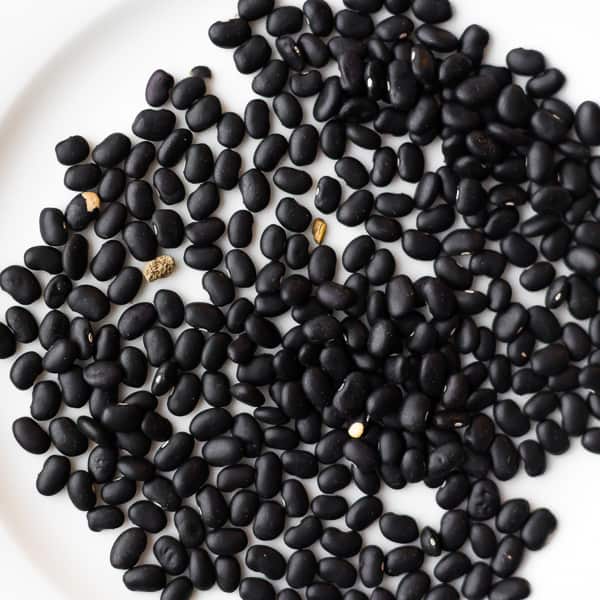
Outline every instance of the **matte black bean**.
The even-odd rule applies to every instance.
[[[40,270],[45,271],[51,274],[59,274],[62,270],[62,259],[60,251],[50,246],[35,246],[28,249],[25,253],[24,258],[24,262],[27,267],[32,270]]]
[[[172,75],[161,69],[158,69],[151,74],[146,86],[145,97],[148,104],[154,107],[162,106],[169,98],[170,91],[174,83],[174,79]]]
[[[520,48],[515,48],[508,53],[506,58],[508,67],[516,74],[533,76],[538,74],[544,70],[545,66],[545,58],[539,51]]]
[[[157,191],[161,200],[166,204],[172,205],[182,201],[185,196],[185,189],[178,175],[173,171],[164,167],[155,171],[153,177],[153,184]]]
[[[69,478],[71,468],[69,460],[63,456],[51,455],[45,462],[36,480],[36,488],[39,493],[45,496],[51,496],[56,494],[64,488]]]
[[[148,592],[159,591],[165,587],[166,583],[166,576],[164,571],[158,565],[141,565],[130,569],[123,575],[123,581],[126,587],[132,591],[139,591]]]
[[[196,589],[205,590],[212,588],[216,580],[216,574],[214,565],[208,553],[203,549],[193,549],[189,551],[190,556],[189,573],[190,579]]]
[[[283,531],[285,523],[285,510],[278,502],[272,501],[265,501],[259,507],[253,525],[253,533],[258,539],[265,540],[271,540],[276,538]]]
[[[335,165],[335,171],[338,176],[345,181],[348,185],[354,189],[359,189],[367,185],[369,178],[368,173],[363,165],[357,159],[347,156],[338,160]]]
[[[180,540],[186,548],[195,547],[201,545],[205,538],[205,528],[201,517],[196,510],[188,506],[184,506],[175,513],[174,521]]]
[[[561,89],[565,82],[565,76],[561,71],[555,68],[550,68],[538,74],[527,82],[526,89],[529,95],[536,98],[546,98],[552,96]]]
[[[298,550],[291,555],[288,562],[286,573],[286,580],[289,585],[294,588],[303,588],[311,584],[317,573],[318,569],[318,564],[311,550]]]
[[[55,382],[49,381],[43,381],[35,385],[33,389],[32,401],[30,409],[31,415],[35,420],[42,421],[51,419],[57,414],[62,402],[61,390]]]
[[[196,496],[196,500],[200,509],[205,526],[215,529],[222,527],[227,520],[229,515],[229,511],[226,503],[221,493],[215,488],[207,484]]]
[[[160,141],[166,138],[173,129],[175,124],[175,114],[169,110],[163,109],[153,110],[155,109],[145,109],[138,114],[133,122],[132,129],[133,133],[140,138],[152,141]]]
[[[258,95],[271,98],[281,93],[287,81],[288,75],[288,67],[286,63],[277,59],[273,59],[268,62],[254,78],[252,82],[252,90]]]
[[[35,352],[31,351],[20,355],[13,364],[10,371],[10,378],[12,383],[19,389],[23,390],[31,388],[37,378],[43,372],[42,358]]]
[[[301,105],[293,95],[286,92],[284,92],[275,97],[273,104],[273,108],[277,116],[283,125],[288,128],[294,128],[299,126],[302,121],[303,114]]]
[[[441,246],[437,238],[429,234],[416,230],[405,230],[402,239],[402,245],[404,250],[409,256],[418,260],[432,260],[438,256]]]
[[[267,581],[263,579],[250,577],[246,577],[241,580],[239,588],[239,593],[242,600],[275,600],[275,591],[272,585]]]
[[[121,478],[103,485],[101,491],[101,496],[104,502],[111,505],[117,505],[127,502],[133,498],[137,490],[136,482],[123,478]]]
[[[272,580],[276,580],[280,579],[284,576],[286,568],[286,562],[282,555],[275,549],[265,545],[254,545],[249,547],[246,553],[245,560],[247,567],[253,570],[261,573]]]
[[[402,236],[402,228],[399,222],[392,218],[378,215],[372,215],[367,220],[365,226],[368,234],[374,239],[386,242],[391,242],[396,241]]]
[[[289,167],[279,167],[275,173],[273,179],[275,185],[285,192],[296,195],[300,195],[309,191],[312,186],[312,178],[308,173]]]
[[[67,226],[65,221],[65,217],[62,211],[56,208],[45,208],[40,212],[39,221],[40,233],[45,243],[51,246],[61,246],[67,241],[68,235]]]
[[[221,117],[222,111],[221,103],[217,97],[213,95],[206,95],[190,105],[186,113],[186,122],[189,128],[195,132],[203,131],[215,125]]]
[[[28,417],[23,417],[14,421],[12,428],[13,434],[16,440],[22,448],[28,452],[35,454],[43,454],[48,451],[51,441],[47,433],[32,419]]]
[[[186,153],[186,158],[184,172],[185,179],[192,183],[201,183],[207,181],[213,173],[214,169],[214,159],[210,147],[202,143],[190,145]]]
[[[70,201],[65,211],[65,219],[69,227],[73,230],[80,231],[86,228],[97,217],[99,213],[98,209],[99,197],[92,193],[88,194],[79,194]]]
[[[207,546],[212,552],[221,556],[232,556],[242,551],[248,543],[246,535],[243,530],[234,528],[223,528],[217,531],[208,533],[206,540]]]
[[[127,218],[127,208],[122,204],[114,202],[106,206],[96,221],[94,227],[94,232],[100,237],[106,239],[113,237],[123,229]],[[65,251],[63,248],[63,265],[65,261],[64,255]]]
[[[113,529],[116,529],[122,526],[124,521],[124,515],[120,508],[113,506],[100,506],[89,511],[87,515],[88,526],[90,530],[95,532]]]
[[[238,587],[241,579],[241,571],[240,566],[236,558],[225,556],[218,556],[215,562],[215,568],[217,583],[221,590],[231,593],[235,591]]]
[[[417,539],[418,535],[418,530],[415,521],[410,517],[402,515],[398,515],[391,513],[386,513],[381,517],[379,522],[380,528],[384,536],[392,541],[400,543],[408,543]]]
[[[65,172],[64,179],[64,184],[68,189],[81,192],[92,189],[99,183],[101,176],[101,169],[95,163],[86,163],[69,167]]]
[[[87,141],[80,135],[73,135],[57,143],[55,147],[56,156],[59,163],[68,166],[74,165],[86,159],[89,153],[89,146]]]
[[[117,569],[129,569],[136,565],[147,545],[147,539],[146,534],[143,529],[135,527],[126,530],[115,540],[110,553],[110,562],[113,567]]]
[[[80,470],[72,473],[69,478],[67,485],[67,490],[70,500],[77,509],[83,511],[89,511],[96,505],[96,494],[93,479],[87,471]]]
[[[6,358],[14,353],[16,346],[15,342],[25,343],[29,343],[35,340],[38,336],[38,325],[34,317],[27,309],[18,306],[14,306],[7,309],[5,316],[6,320],[6,326],[3,325],[3,330],[6,346],[4,353]],[[67,336],[69,327],[68,320],[65,316],[66,326],[60,330],[65,331]],[[47,349],[55,339],[52,339],[48,345],[41,343]],[[63,317],[62,313],[58,313]],[[45,318],[42,323],[46,320]]]
[[[114,167],[123,161],[128,155],[131,148],[131,143],[128,137],[121,133],[113,133],[106,137],[103,141],[96,145],[92,153],[92,157],[95,163],[102,167],[107,168]]]

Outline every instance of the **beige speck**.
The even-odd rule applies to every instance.
[[[164,255],[158,257],[146,264],[143,273],[146,280],[150,282],[169,276],[174,271],[175,265],[175,260],[170,256]]]
[[[357,439],[361,437],[364,433],[365,429],[365,425],[361,422],[355,422],[348,428],[348,433],[351,438]]]
[[[312,227],[312,232],[314,240],[319,244],[321,244],[325,236],[327,229],[327,224],[322,219],[318,218],[314,220]]]
[[[86,209],[88,212],[92,212],[95,210],[99,209],[101,202],[100,198],[97,193],[93,192],[83,192],[81,195],[84,199],[86,203]]]

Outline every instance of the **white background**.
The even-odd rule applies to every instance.
[[[0,244],[2,265],[21,261],[23,250],[37,241],[37,215],[43,206],[64,206],[71,196],[61,187],[62,171],[53,159],[55,141],[79,132],[95,143],[114,130],[128,131],[133,115],[142,107],[145,81],[154,68],[162,67],[183,78],[194,64],[209,64],[217,75],[211,88],[224,100],[225,108],[240,112],[249,98],[249,80],[232,72],[230,52],[212,47],[205,33],[210,22],[236,13],[233,0],[124,0],[80,1],[0,0],[0,204]],[[2,598],[13,600],[101,600],[133,597],[120,584],[120,574],[108,566],[108,552],[115,533],[93,534],[87,530],[84,516],[73,509],[65,495],[46,500],[33,493],[33,482],[43,459],[26,455],[15,445],[10,428],[13,419],[28,413],[29,394],[14,391],[7,383],[8,364],[0,365],[0,567]],[[534,480],[521,476],[503,488],[504,495],[528,497],[534,507],[546,505],[556,512],[561,526],[547,549],[537,554],[529,554],[520,573],[532,580],[534,600],[596,598],[599,477],[599,458],[585,454],[575,439],[571,453],[550,462],[547,476]],[[493,41],[488,61],[499,64],[509,49],[520,45],[543,49],[550,63],[569,75],[569,83],[562,95],[573,103],[600,97],[600,75],[597,67],[598,5],[588,0],[505,0],[501,2],[462,0],[454,3],[457,14],[451,25],[456,33],[473,21],[491,29]],[[383,496],[387,509],[415,515],[421,524],[437,525],[440,511],[435,507],[431,492],[419,486]],[[200,280],[177,277],[173,281],[191,291],[187,300],[202,296]],[[327,241],[338,248],[353,235],[333,228]],[[201,594],[206,600],[216,600],[227,596],[216,591]],[[401,265],[409,272],[424,268],[407,262]],[[3,295],[0,315],[9,304]],[[259,229],[268,215],[256,221]]]

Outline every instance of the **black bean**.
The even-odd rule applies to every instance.
[[[52,246],[58,246],[62,245],[66,242],[68,235],[67,226],[65,221],[65,217],[62,211],[56,208],[45,208],[40,212],[39,223],[40,233],[45,243]]]
[[[179,109],[189,109],[198,101],[203,97],[206,91],[206,86],[204,81],[201,77],[191,76],[180,80],[173,88],[171,94],[171,99],[174,106]]]
[[[136,267],[126,267],[111,283],[108,288],[108,296],[113,303],[121,305],[127,304],[134,299],[138,292],[142,282],[142,273]]]
[[[67,485],[67,490],[70,500],[77,509],[83,511],[88,511],[95,507],[96,501],[96,494],[93,480],[87,471],[80,470],[72,473],[69,478]]]
[[[516,74],[533,76],[542,72],[545,68],[545,58],[539,51],[521,48],[517,48],[512,50],[508,53],[506,58],[508,67]]]
[[[270,112],[268,106],[264,100],[256,99],[249,102],[245,108],[244,117],[244,121],[248,135],[256,139],[260,139],[264,138],[268,135],[270,127]]]
[[[246,20],[239,18],[235,18],[228,21],[219,21],[213,24],[209,29],[209,37],[213,44],[223,48],[235,48],[245,41],[250,35],[250,28]]]
[[[268,182],[264,175],[257,169],[252,169],[242,174],[239,180],[239,187],[243,200],[245,206],[252,212],[259,212],[268,205],[270,198],[270,187]],[[272,158],[271,151],[264,146],[265,150],[265,154],[261,156],[259,162],[268,155]],[[274,140],[275,138],[271,137],[266,139]],[[265,170],[261,167],[258,168]]]
[[[260,545],[254,545],[248,548],[245,559],[246,565],[251,569],[262,573],[270,579],[275,580],[280,579],[285,575],[286,563],[282,555],[276,550],[268,546]]]
[[[25,253],[24,258],[24,262],[27,267],[32,270],[40,270],[45,271],[51,274],[59,274],[62,270],[62,259],[60,251],[55,248],[48,246],[35,246],[28,249]]]
[[[189,600],[193,592],[193,583],[186,577],[177,577],[169,582],[164,589],[161,596],[161,600]]]
[[[3,329],[5,336],[6,351],[4,351],[5,357],[13,354],[16,347],[15,342],[25,343],[29,343],[35,340],[38,336],[38,325],[34,317],[27,309],[17,306],[13,306],[8,309],[5,316],[8,329],[3,324]],[[65,316],[67,330],[68,332],[68,320]]]
[[[15,420],[12,427],[14,437],[21,447],[28,452],[35,454],[43,454],[50,448],[50,438],[46,432],[32,419],[28,417],[23,417]]]
[[[536,98],[546,98],[552,96],[562,88],[565,82],[565,76],[561,71],[555,68],[549,68],[527,81],[526,89],[529,95]]]
[[[311,176],[307,173],[303,171],[289,167],[279,167],[273,177],[274,184],[285,192],[296,195],[300,195],[309,191],[313,184]]]
[[[215,529],[222,527],[227,520],[229,515],[229,511],[226,503],[221,493],[214,487],[207,485],[196,495],[196,500],[200,508],[203,520],[206,526]]]
[[[291,94],[286,92],[283,92],[276,96],[273,101],[273,109],[282,124],[283,125],[288,128],[294,128],[299,126],[302,121],[303,112],[301,106],[296,97]]]
[[[123,575],[123,581],[126,587],[132,591],[138,591],[149,592],[158,591],[164,588],[166,584],[166,576],[164,570],[156,565],[141,565],[130,569]]]
[[[311,212],[292,198],[283,198],[278,204],[276,210],[276,215],[281,224],[290,231],[299,232],[305,231],[311,221]]]
[[[240,566],[236,558],[229,556],[218,556],[215,562],[215,570],[217,583],[221,590],[231,593],[235,591],[238,587],[241,579],[241,571]]]
[[[267,20],[267,30],[271,36],[278,37],[282,35],[297,33],[303,25],[304,16],[299,8],[290,6],[283,6],[277,8],[270,13]]]
[[[55,275],[47,284],[44,290],[44,301],[49,308],[58,308],[64,304],[73,287],[71,280],[65,275]]]
[[[12,383],[19,389],[23,390],[31,388],[37,378],[43,372],[42,358],[35,352],[31,351],[23,354],[18,357],[13,364],[10,371],[10,378]]]
[[[184,305],[182,300],[176,292],[166,289],[161,289],[154,295],[153,303],[156,310],[159,322],[166,327],[171,328],[177,328],[183,323],[184,317]]]
[[[404,251],[411,257],[420,260],[434,260],[439,254],[441,245],[437,238],[429,234],[415,230],[406,230],[402,237],[402,243]]]
[[[94,226],[95,233],[100,237],[106,239],[113,237],[123,229],[127,218],[127,208],[122,204],[113,202],[103,209]],[[63,264],[65,260],[64,255],[65,250],[63,248]]]
[[[500,542],[496,553],[491,562],[491,567],[495,574],[501,577],[506,578],[513,574],[519,566],[521,561],[524,549],[524,543],[518,538],[511,535],[507,535]]]
[[[195,132],[203,131],[210,128],[218,122],[222,113],[221,103],[217,97],[213,95],[206,95],[193,103],[186,113],[186,122],[189,128]]]
[[[88,526],[90,530],[95,532],[113,529],[116,529],[122,526],[124,521],[124,516],[122,512],[118,507],[112,506],[100,506],[89,511],[87,515]]]
[[[288,75],[288,67],[286,63],[277,59],[273,59],[268,62],[254,78],[252,82],[252,90],[258,95],[271,98],[281,93],[287,81]]]
[[[81,164],[69,167],[65,173],[64,180],[64,184],[68,189],[81,192],[92,189],[99,183],[101,176],[101,169],[95,163],[88,163],[86,164]]]
[[[136,482],[123,478],[122,478],[109,482],[102,486],[101,493],[102,498],[107,504],[116,505],[127,502],[133,498],[137,490]]]
[[[124,163],[124,170],[127,176],[138,179],[144,176],[155,157],[156,151],[154,146],[151,142],[143,141],[134,145]]]
[[[212,560],[204,549],[192,549],[190,552],[189,576],[195,588],[201,590],[207,590],[214,586],[216,579],[216,573]]]
[[[83,161],[89,155],[89,146],[87,141],[80,135],[73,135],[57,143],[55,147],[55,151],[58,162],[66,166],[74,165]]]
[[[110,562],[113,567],[117,569],[129,569],[135,566],[146,548],[147,540],[146,534],[142,529],[134,527],[126,530],[116,539],[112,547],[110,555]]]
[[[155,110],[151,109],[145,109],[138,114],[133,122],[132,129],[133,133],[140,138],[152,141],[160,141],[166,138],[173,129],[175,124],[175,117],[174,113],[168,110],[164,109]]]
[[[170,91],[174,83],[174,77],[162,69],[154,71],[147,82],[145,94],[146,100],[149,105],[155,107],[162,106],[169,98]]]

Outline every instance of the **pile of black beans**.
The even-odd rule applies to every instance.
[[[512,479],[522,467],[531,478],[545,473],[547,455],[562,455],[576,436],[590,452],[600,453],[600,429],[591,423],[600,416],[600,207],[600,158],[592,158],[591,147],[600,145],[600,106],[586,101],[575,111],[555,96],[566,78],[537,51],[518,48],[507,54],[507,68],[484,64],[488,31],[474,24],[458,36],[439,25],[453,16],[448,0],[344,0],[345,8],[335,14],[324,0],[307,0],[303,6],[274,6],[274,0],[239,0],[238,17],[211,25],[208,36],[218,47],[234,49],[235,68],[253,76],[253,98],[242,116],[223,110],[220,99],[208,92],[210,69],[198,66],[182,81],[159,69],[147,81],[147,107],[133,120],[134,146],[128,135],[112,133],[92,150],[80,135],[57,144],[57,159],[66,166],[65,187],[77,193],[65,209],[44,208],[39,223],[44,244],[26,250],[23,266],[10,266],[0,273],[0,287],[17,302],[0,325],[0,356],[6,359],[37,339],[44,352],[22,351],[10,369],[16,388],[32,391],[31,415],[13,423],[15,439],[28,452],[48,455],[36,482],[39,493],[52,496],[64,488],[93,531],[126,527],[113,545],[110,560],[130,590],[162,591],[162,600],[189,600],[194,589],[238,591],[243,600],[483,600],[520,600],[530,595],[529,583],[515,575],[526,550],[540,550],[557,525],[552,513],[521,498],[502,500],[497,483]],[[413,517],[386,511],[378,495],[381,486],[398,489],[417,482],[433,489],[444,514],[438,527],[419,527]],[[210,303],[168,288],[169,278],[144,285],[143,267],[185,244],[184,265],[199,272]],[[336,252],[327,243],[326,218],[314,223],[314,211],[359,230],[340,256],[348,278],[341,282]],[[272,183],[280,193],[273,222],[260,232],[260,250],[266,262],[258,269],[248,251],[255,230],[254,215],[271,205]],[[297,197],[312,191],[315,181],[308,169],[320,153],[335,161],[335,175],[317,179],[313,212]],[[237,189],[244,205],[226,222],[215,216],[223,191]],[[513,272],[526,292],[545,292],[545,305],[525,305],[514,299],[507,275]],[[401,273],[404,256],[433,264],[434,275],[413,280]],[[444,166],[427,172],[423,148],[441,139]],[[394,549],[363,544],[363,532],[375,523]],[[239,147],[247,136],[258,141],[251,168],[244,170]],[[216,127],[219,154],[195,136]],[[42,299],[50,311],[39,323],[26,307]],[[388,186],[395,180],[416,185],[413,193],[391,193]],[[153,302],[135,301],[143,285],[157,286]],[[90,229],[105,242],[89,261]],[[273,43],[251,29],[264,18]],[[288,138],[270,130],[274,118],[291,131]],[[156,561],[139,564],[151,538]],[[351,485],[361,496],[350,505],[342,492]],[[356,149],[373,152],[371,166],[358,159]],[[124,307],[116,324],[110,321],[112,305]],[[273,544],[281,538],[290,551],[284,556]],[[285,314],[296,324],[286,331],[280,325]],[[185,415],[190,417],[189,430],[176,430]],[[87,457],[87,468],[73,469],[78,457]],[[306,491],[316,478],[320,496]]]

